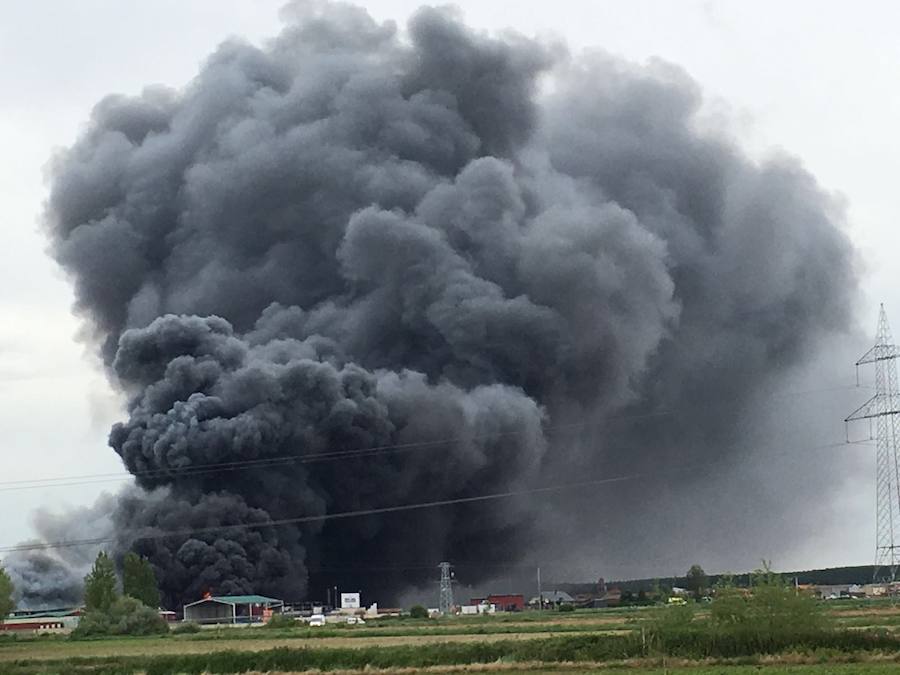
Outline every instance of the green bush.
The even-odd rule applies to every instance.
[[[409,617],[415,619],[427,619],[429,616],[427,609],[421,605],[416,605],[411,607],[409,611]]]
[[[834,648],[841,650],[858,644],[860,648],[871,648],[884,637],[873,634],[837,632],[831,619],[812,598],[799,593],[766,566],[754,574],[752,593],[734,587],[726,577],[717,589],[708,620],[695,620],[691,606],[667,607],[658,612],[648,624],[645,645],[649,651],[694,658],[743,656],[757,654],[768,654],[791,649],[811,649]]]
[[[107,610],[95,609],[87,611],[81,618],[77,627],[71,635],[75,639],[105,635],[159,635],[168,634],[169,630],[167,622],[159,616],[157,611],[146,606],[136,599],[122,596],[114,600]]]
[[[294,628],[298,625],[294,618],[286,616],[282,614],[273,614],[269,621],[265,623],[263,627],[269,629],[285,629]]]
[[[176,635],[185,634],[195,634],[200,632],[201,628],[199,624],[192,621],[182,622],[171,628],[171,633]]]
[[[800,593],[767,567],[754,573],[752,593],[747,594],[729,584],[727,578],[717,589],[715,601],[711,604],[711,622],[718,631],[752,632],[762,636],[790,634],[796,632],[806,633],[831,630],[835,627],[829,615],[823,612],[814,598]]]
[[[558,611],[561,612],[573,612],[575,609],[573,605],[572,604],[564,603],[559,606]]]

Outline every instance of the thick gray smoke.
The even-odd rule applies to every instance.
[[[702,129],[699,88],[680,69],[659,62],[639,67],[602,54],[579,56],[519,36],[492,37],[471,31],[451,11],[423,8],[402,32],[349,5],[304,5],[287,9],[287,28],[263,49],[234,40],[222,44],[183,91],[153,86],[137,97],[112,96],[98,103],[82,138],[54,162],[47,218],[53,253],[75,284],[78,309],[88,321],[116,384],[128,395],[128,419],[112,428],[110,443],[143,489],[123,496],[113,516],[120,543],[151,557],[170,605],[203,592],[259,592],[297,599],[327,578],[385,595],[411,578],[380,570],[450,558],[495,563],[522,555],[547,512],[527,498],[301,526],[269,526],[269,521],[499,492],[652,467],[677,456],[690,461],[729,457],[751,392],[772,382],[818,341],[846,324],[856,284],[840,211],[794,160],[749,161],[728,137]],[[335,461],[296,461],[210,469],[208,465],[386,448]],[[602,419],[662,410],[675,417],[615,428]],[[239,524],[255,527],[149,539],[136,535]],[[592,421],[590,432],[555,435],[554,428]],[[603,514],[606,521],[629,518],[626,504]],[[631,490],[631,502],[652,503],[652,491]]]
[[[99,547],[83,546],[75,546],[40,550],[24,550],[7,554],[1,562],[13,581],[14,601],[19,609],[48,609],[75,606],[83,600],[83,578],[89,571]],[[43,509],[37,511],[31,516],[38,539],[25,545],[38,544],[42,542],[56,542],[93,539],[108,537],[114,532],[110,514],[117,506],[113,496],[104,493],[93,506],[76,508],[60,516]]]

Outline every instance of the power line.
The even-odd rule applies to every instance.
[[[640,473],[622,476],[541,487],[418,503],[334,513],[279,519],[269,521],[205,527],[134,536],[133,540],[155,540],[173,537],[181,537],[207,533],[310,523],[441,507],[451,505],[482,502],[541,493],[621,482],[645,476]],[[5,553],[30,550],[40,550],[110,543],[126,537],[101,537],[97,538],[45,543],[26,544],[0,548],[0,553]]]
[[[872,390],[875,388],[869,385],[855,384],[853,385],[840,385],[806,390],[800,391],[796,391],[773,394],[766,397],[772,399],[806,396],[810,394],[858,389],[863,389]]]
[[[301,455],[278,456],[225,462],[194,464],[183,467],[170,467],[122,472],[0,481],[0,492],[18,491],[32,489],[126,482],[134,478],[161,478],[170,477],[175,479],[230,471],[246,468],[265,468],[291,464],[303,464],[354,459],[419,449],[430,449],[453,443],[508,436],[525,435],[528,431],[518,430],[406,443],[382,445],[344,451],[331,451]],[[543,427],[544,433],[599,425],[605,422],[624,421],[672,415],[667,411],[613,416],[590,421]],[[772,395],[781,398],[806,395],[811,393],[863,388],[871,388],[864,385],[841,385]]]
[[[418,449],[430,449],[455,443],[529,434],[527,430],[515,430],[453,437],[414,442],[391,444],[341,451],[329,451],[304,455],[292,455],[189,465],[183,468],[174,467],[123,472],[49,478],[23,479],[8,481],[0,481],[0,492],[30,489],[125,481],[137,477],[170,477],[177,478],[229,471],[245,468],[260,468],[290,464],[301,464],[361,458]],[[590,421],[542,427],[545,433],[595,426],[608,422],[644,419],[672,415],[667,410],[648,413],[613,416]]]
[[[193,464],[185,467],[171,467],[121,472],[0,481],[0,492],[57,487],[64,487],[129,481],[133,478],[146,478],[167,477],[178,478],[230,471],[243,468],[265,468],[288,464],[302,464],[353,459],[412,450],[434,448],[452,443],[508,436],[523,435],[529,432],[520,430],[475,435],[467,437],[456,437],[398,444],[388,444],[344,451],[332,451],[302,455],[290,455],[212,463]],[[590,421],[544,427],[543,432],[549,432],[595,426],[605,422],[633,420],[672,415],[667,410],[648,413],[612,416]],[[872,389],[864,385],[840,385],[772,395],[778,398],[784,398],[807,395],[813,393],[861,388]]]
[[[0,547],[0,553],[56,549],[105,544],[128,538],[135,540],[156,540],[174,537],[186,537],[201,534],[312,523],[435,508],[459,504],[479,503],[533,494],[537,494],[624,482],[658,475],[663,469],[647,472],[640,472],[611,477],[546,486],[410,504],[356,510],[352,511],[279,519],[267,521],[168,531],[164,533],[156,532],[149,534],[134,533],[130,536],[107,537],[40,543],[21,544],[16,546]],[[867,441],[851,441],[809,447],[805,451],[844,446],[848,444],[872,445]],[[709,462],[698,462],[678,467],[665,467],[665,472],[694,470],[702,466],[709,466]]]

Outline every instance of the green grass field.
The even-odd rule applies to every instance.
[[[225,628],[192,634],[140,638],[132,637],[73,640],[62,636],[27,638],[0,637],[0,673],[12,675],[37,674],[144,674],[265,672],[274,673],[324,672],[442,673],[461,672],[593,672],[641,674],[665,672],[742,675],[749,673],[814,675],[900,672],[900,609],[887,602],[822,604],[821,610],[831,618],[836,631],[829,635],[750,646],[689,631],[667,646],[655,647],[642,643],[643,635],[669,610],[644,608],[578,611],[569,613],[539,612],[480,617],[460,617],[431,620],[400,620],[372,621],[363,626],[340,626],[311,629],[302,626],[273,630],[261,628]],[[704,624],[710,612],[701,606],[692,625]]]

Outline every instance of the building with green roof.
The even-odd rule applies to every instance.
[[[191,621],[201,624],[240,624],[261,623],[265,621],[274,613],[280,613],[283,608],[283,600],[252,594],[244,595],[208,596],[184,606],[184,621]]]

